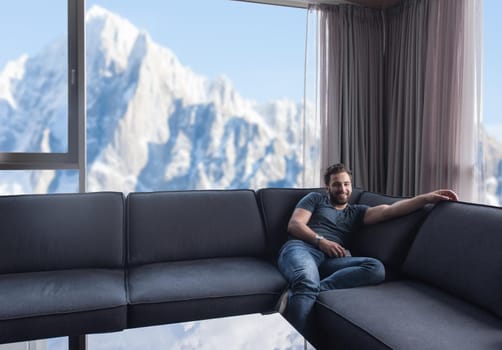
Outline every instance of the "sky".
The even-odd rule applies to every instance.
[[[98,4],[129,19],[136,26],[147,31],[156,42],[171,49],[184,65],[189,66],[194,72],[213,78],[224,75],[231,80],[235,88],[246,98],[264,101],[286,97],[299,102],[303,96],[304,50],[307,13],[305,9],[290,8],[225,0],[191,0],[177,1],[155,0],[87,0],[87,7]],[[17,58],[23,53],[33,54],[37,52],[47,43],[66,32],[65,14],[66,10],[66,0],[51,0],[51,6],[46,2],[35,0],[18,0],[7,2],[0,16],[0,39],[2,46],[0,53],[0,70],[8,60]],[[502,0],[484,0],[483,24],[484,32],[483,119],[490,132],[502,140],[502,46]]]

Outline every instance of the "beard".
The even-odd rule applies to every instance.
[[[348,203],[350,196],[351,192],[337,191],[333,191],[335,190],[331,191],[328,191],[328,193],[329,199],[332,205],[344,205]]]

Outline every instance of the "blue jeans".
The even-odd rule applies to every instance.
[[[281,249],[278,260],[279,269],[289,283],[289,296],[285,318],[301,333],[305,335],[309,315],[319,293],[323,291],[368,285],[377,284],[383,281],[385,277],[385,270],[383,265],[378,259],[363,257],[352,257],[330,258],[322,251],[312,245],[300,240],[288,240]]]

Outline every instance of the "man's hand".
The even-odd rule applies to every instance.
[[[337,243],[324,238],[319,241],[319,245],[318,246],[320,250],[330,257],[344,257],[346,256],[346,252],[344,248],[340,245]]]
[[[426,198],[428,203],[436,203],[442,200],[457,201],[458,201],[458,197],[456,193],[454,191],[446,189],[447,190],[443,189],[441,190],[437,190],[424,195]]]

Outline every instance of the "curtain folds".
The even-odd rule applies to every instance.
[[[320,19],[320,80],[320,104],[322,151],[321,149],[323,167],[336,162],[343,162],[353,170],[353,181],[356,186],[363,186],[370,190],[379,190],[383,183],[383,107],[382,103],[383,81],[383,62],[384,39],[383,24],[380,13],[368,9],[345,5],[329,7],[322,7]]]
[[[464,200],[476,199],[474,186],[476,145],[480,116],[481,38],[481,3],[476,0],[403,0],[399,6],[382,11],[346,5],[321,8],[320,24],[323,35],[320,39],[320,113],[322,125],[322,166],[341,161],[353,169],[355,185],[374,191],[395,195],[413,195],[439,188],[454,188]]]

